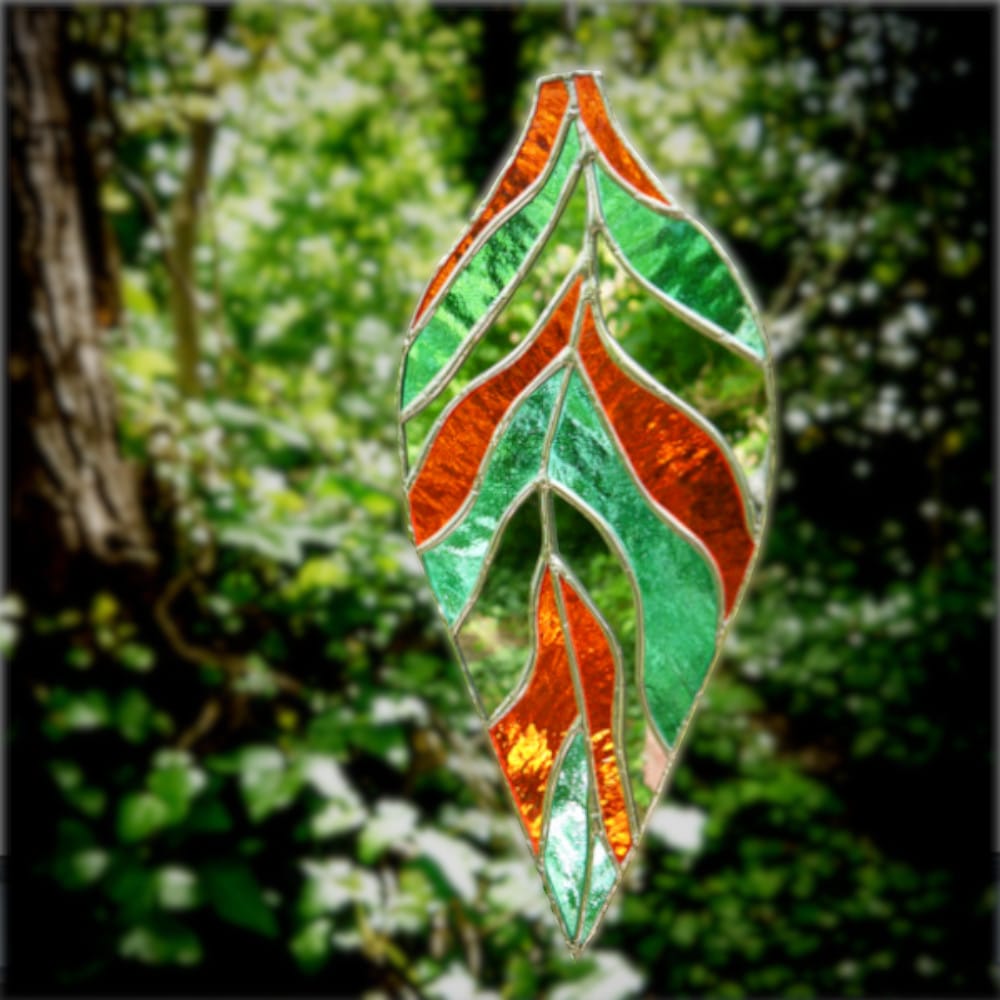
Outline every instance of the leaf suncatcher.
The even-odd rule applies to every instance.
[[[540,80],[530,123],[473,221],[440,265],[417,307],[406,342],[399,388],[402,461],[413,538],[484,722],[553,909],[574,954],[592,938],[666,781],[758,555],[773,464],[774,391],[767,339],[742,281],[714,238],[670,198],[628,145],[608,112],[597,73],[577,73]]]

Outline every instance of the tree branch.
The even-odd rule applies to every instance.
[[[238,654],[213,650],[190,642],[183,634],[171,616],[170,609],[177,597],[193,582],[195,575],[193,569],[185,568],[170,581],[154,604],[153,617],[173,652],[181,659],[197,665],[206,665],[220,670],[233,680],[237,680],[247,675],[250,669],[246,658]],[[305,697],[306,687],[295,678],[276,670],[270,670],[269,675],[279,690],[297,697]]]
[[[171,270],[176,279],[170,285],[170,307],[175,328],[178,383],[182,392],[189,395],[197,392],[200,384],[197,369],[200,352],[200,319],[194,274],[194,255],[216,126],[214,122],[204,118],[192,119],[189,127],[190,155],[183,183],[171,209],[171,240],[168,252],[171,259]]]

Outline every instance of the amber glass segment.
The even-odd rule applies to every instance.
[[[533,847],[537,854],[543,819],[543,808],[548,781],[557,756],[571,725],[577,717],[577,707],[561,622],[550,572],[546,569],[543,574],[536,603],[536,648],[534,665],[528,685],[516,703],[490,730],[491,739]]]
[[[560,579],[561,589],[574,656],[579,669],[584,696],[600,808],[611,849],[620,862],[633,843],[622,780],[615,751],[614,708],[616,677],[616,665],[608,637],[588,606],[566,579]]]
[[[754,541],[747,526],[741,491],[730,465],[716,441],[684,412],[660,399],[627,376],[608,355],[598,335],[589,306],[582,319],[580,354],[602,405],[638,476],[655,500],[705,543],[717,565],[723,582],[726,614],[732,609],[754,550]]]
[[[644,169],[632,155],[610,122],[597,81],[591,76],[576,76],[574,81],[582,120],[607,162],[621,178],[647,197],[666,205],[671,204],[658,190]]]
[[[431,301],[453,272],[470,246],[491,220],[499,214],[542,174],[549,160],[569,102],[569,96],[563,81],[553,80],[541,85],[528,132],[490,201],[474,220],[464,236],[434,276],[425,292],[413,322],[417,325]]]
[[[768,441],[766,376],[760,365],[707,336],[661,306],[617,261],[604,239],[598,240],[601,279],[600,292],[601,307],[607,330],[630,359],[706,419],[724,437],[748,481],[763,480],[761,465],[766,462]],[[756,508],[762,505],[763,495],[750,494]]]
[[[415,541],[418,546],[436,534],[455,514],[468,496],[480,465],[499,422],[519,395],[568,342],[581,287],[581,279],[576,279],[552,314],[547,324],[520,358],[472,391],[455,406],[442,425],[409,493],[410,511]]]

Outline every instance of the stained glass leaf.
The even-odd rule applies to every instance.
[[[716,239],[663,191],[610,118],[597,74],[580,73],[541,81],[528,128],[477,215],[438,268],[417,308],[405,346],[400,384],[401,452],[413,539],[463,666],[554,912],[574,953],[590,941],[643,834],[759,555],[768,487],[773,475],[773,377],[765,334],[742,281]],[[567,225],[571,205],[583,205],[584,223]]]

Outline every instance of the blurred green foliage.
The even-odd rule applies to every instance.
[[[149,511],[171,579],[155,609],[110,586],[44,613],[8,596],[0,609],[0,638],[19,677],[12,726],[12,844],[23,881],[13,887],[11,985],[57,992],[165,991],[438,997],[821,996],[980,994],[988,990],[990,882],[987,834],[988,630],[993,611],[989,500],[989,19],[986,12],[631,7],[506,9],[238,5],[207,52],[202,8],[130,7],[118,156],[101,199],[122,248],[126,318],[106,348],[118,387],[124,449],[149,471]],[[673,192],[731,246],[757,291],[777,352],[782,411],[782,468],[769,547],[669,791],[595,947],[578,963],[567,956],[403,527],[395,422],[397,361],[406,324],[432,268],[460,230],[489,166],[525,116],[536,75],[575,65],[601,67],[622,126]],[[219,123],[196,258],[203,392],[185,398],[177,389],[162,225],[185,170],[189,115]],[[503,120],[486,120],[486,93],[513,68]]]

